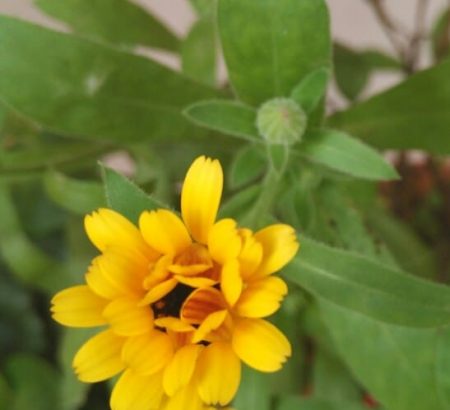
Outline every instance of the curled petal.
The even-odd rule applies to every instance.
[[[234,398],[240,382],[241,372],[241,366],[240,361],[229,343],[223,342],[213,342],[202,351],[198,360],[198,390],[201,398],[206,404],[217,405],[226,405]]]
[[[78,351],[74,357],[73,364],[76,373],[79,379],[84,382],[96,382],[104,380],[114,376],[125,368],[125,364],[121,358],[121,352],[125,339],[115,335],[111,330],[106,330],[89,339]]]
[[[289,342],[285,336],[273,325],[266,321],[261,319],[241,319],[236,321],[232,339],[232,345],[235,352],[246,364],[255,369],[264,372],[273,372],[281,369],[282,365],[291,354],[291,347]]]
[[[240,274],[239,265],[237,260],[230,260],[223,266],[221,274],[221,289],[223,293],[226,300],[231,308],[235,304],[241,294],[243,286],[243,282]]]
[[[174,332],[182,333],[191,332],[195,331],[195,328],[189,324],[184,322],[180,319],[173,317],[164,317],[155,319],[154,324],[158,327],[170,330]]]
[[[161,381],[162,373],[157,373],[150,376],[139,375],[128,368],[121,376],[115,385],[112,392],[110,404],[112,410],[159,410],[164,393]]]
[[[140,303],[141,307],[142,306],[148,305],[156,302],[160,300],[176,287],[177,281],[174,277],[164,281],[150,289]]]
[[[181,202],[181,207],[183,219],[193,238],[199,243],[206,244],[208,240],[208,235],[216,217],[221,197],[223,185],[223,174],[221,166],[219,162],[202,156],[195,160],[187,172],[182,189]]]
[[[225,301],[220,291],[214,288],[199,288],[190,294],[189,296],[183,304],[181,310],[181,319],[191,324],[201,324],[208,315],[214,312],[224,309],[226,305]]]
[[[299,246],[295,231],[290,225],[277,224],[266,227],[255,234],[255,239],[263,245],[263,259],[255,275],[262,276],[269,275],[281,269],[294,257],[298,250]]]
[[[220,310],[209,314],[195,332],[192,341],[194,343],[198,343],[204,340],[208,339],[208,335],[213,331],[221,327],[227,318],[228,312],[227,310]]]
[[[108,301],[98,296],[92,292],[88,286],[75,286],[59,292],[53,297],[51,310],[52,316],[57,322],[66,326],[77,327],[93,327],[106,324],[106,319],[102,316],[102,312]]]
[[[288,291],[287,285],[281,278],[274,276],[270,276],[257,279],[248,283],[247,288],[243,291],[241,296],[235,306],[235,310],[239,316],[254,318],[259,318],[266,317],[276,312],[279,308],[282,300]]]
[[[242,248],[238,259],[240,264],[242,277],[245,279],[249,278],[256,270],[260,264],[262,260],[263,254],[263,248],[261,244],[255,238],[252,231],[248,229],[240,229],[239,233],[242,239]]]
[[[186,228],[180,218],[171,211],[160,209],[160,210],[148,212],[148,211],[142,213],[139,220],[140,229],[145,240],[150,246],[162,254],[178,254],[187,248],[191,244],[191,240]]]

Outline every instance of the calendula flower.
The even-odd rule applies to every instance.
[[[181,218],[174,212],[163,209],[141,213],[138,227],[113,210],[101,209],[85,218],[85,227],[89,238],[101,253],[92,263],[85,277],[86,284],[69,288],[60,292],[53,298],[51,311],[55,320],[64,325],[75,327],[105,327],[100,332],[85,343],[75,355],[73,364],[80,381],[97,382],[121,374],[112,392],[110,404],[113,410],[208,410],[230,404],[240,383],[241,361],[262,372],[277,371],[291,354],[290,343],[277,328],[264,319],[278,309],[288,289],[282,279],[273,275],[293,258],[299,247],[294,230],[287,225],[275,224],[256,232],[239,227],[233,219],[216,220],[223,187],[223,174],[219,161],[199,156],[191,166],[184,181],[181,198]]]

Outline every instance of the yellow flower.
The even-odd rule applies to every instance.
[[[138,228],[120,214],[108,209],[101,209],[85,218],[85,227],[89,238],[102,254],[94,259],[85,276],[86,284],[65,289],[53,297],[51,311],[55,320],[66,326],[79,327],[105,326],[103,330],[86,342],[75,355],[73,364],[80,381],[97,382],[122,373],[113,390],[110,403],[112,410],[205,410],[230,404],[240,383],[241,361],[262,372],[277,371],[291,354],[290,343],[277,328],[264,319],[278,309],[288,290],[283,280],[272,275],[290,261],[298,250],[298,243],[293,229],[287,225],[275,224],[254,233],[250,229],[239,228],[233,219],[216,220],[223,184],[223,174],[219,161],[199,156],[188,170],[181,194],[181,219],[176,213],[163,209],[141,213]]]

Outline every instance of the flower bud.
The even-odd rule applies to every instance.
[[[301,107],[294,101],[288,98],[276,98],[266,102],[260,107],[258,111],[256,124],[260,134],[270,144],[282,144],[291,145],[295,143],[300,142],[307,126],[307,116]]]

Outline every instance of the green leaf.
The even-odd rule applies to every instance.
[[[213,20],[209,15],[199,20],[194,24],[185,40],[183,41],[181,49],[182,67],[184,73],[197,81],[212,86],[216,84],[216,63],[217,53],[215,37],[215,25]]]
[[[399,266],[413,274],[431,279],[437,278],[437,267],[436,256],[425,244],[411,227],[395,217],[390,215],[385,211],[377,209],[372,207],[368,210],[367,215],[368,222],[371,230],[377,233],[394,257]]]
[[[0,213],[2,216],[0,219],[0,251],[3,258],[6,263],[14,273],[21,281],[45,292],[52,294],[68,285],[71,281],[70,277],[64,267],[45,253],[34,244],[30,240],[23,231],[13,202],[8,191],[4,186],[0,186]]]
[[[177,51],[179,42],[174,34],[167,29],[164,25],[142,8],[131,2],[124,0],[66,0],[62,2],[58,0],[36,0],[35,5],[49,15],[66,23],[77,33],[95,39],[118,45],[132,46],[141,45]]]
[[[215,9],[216,5],[216,0],[190,0],[191,5],[200,16],[209,15],[213,13]]]
[[[233,407],[237,410],[246,410],[250,409],[267,410],[271,410],[270,399],[271,401],[270,384],[269,386],[267,375],[252,369],[244,365],[242,368],[242,377],[237,394],[233,402]]]
[[[448,354],[449,328],[431,329],[413,329],[383,323],[335,305],[320,301],[322,315],[340,353],[357,377],[379,401],[390,410],[445,410],[449,408],[448,374],[450,374],[449,361],[445,360]]]
[[[335,357],[323,350],[318,350],[315,355],[313,381],[314,389],[313,393],[315,397],[322,397],[332,401],[341,402],[358,403],[361,398],[361,389],[355,381],[348,368],[343,364],[341,360]]]
[[[14,388],[14,405],[11,407],[15,410],[61,410],[61,398],[59,392],[59,375],[54,368],[49,365],[45,360],[37,356],[21,354],[10,357],[7,361],[5,367],[5,374]]]
[[[61,406],[61,410],[77,410],[82,406],[86,399],[89,387],[89,385],[79,381],[72,366],[73,358],[80,347],[85,342],[99,330],[97,329],[78,329],[66,328],[64,331],[60,345],[59,344],[58,358],[62,372],[60,383],[62,401]]]
[[[438,18],[434,24],[431,35],[432,45],[432,49],[436,60],[440,60],[448,56],[450,51],[450,8],[447,8]]]
[[[168,207],[148,195],[123,175],[107,167],[102,167],[103,177],[107,202],[109,207],[120,213],[133,222],[137,222],[141,213],[146,210],[151,210]]]
[[[256,111],[252,108],[246,105],[234,101],[220,100],[210,100],[208,101],[201,101],[186,108],[184,112],[185,116],[197,125],[239,138],[251,141],[263,142],[258,136],[258,131],[256,127]]]
[[[334,50],[334,62],[336,82],[341,92],[350,100],[355,100],[363,90],[369,78],[370,69],[367,65],[365,60],[362,55],[347,47],[335,43]]]
[[[329,120],[329,124],[334,127],[339,128],[370,142],[370,144],[382,149],[410,149],[414,148],[421,149],[438,154],[450,154],[450,139],[447,132],[450,128],[450,85],[450,60],[445,60],[440,64],[412,76],[397,86],[333,116]]]
[[[266,159],[259,146],[253,145],[248,145],[239,150],[233,160],[230,170],[229,183],[231,188],[239,188],[248,183],[254,180],[258,177],[262,175],[266,167]]]
[[[254,203],[259,196],[262,187],[258,184],[254,184],[236,193],[221,206],[219,212],[219,218],[225,218],[229,217],[239,221],[245,217],[251,210]]]
[[[181,115],[181,108],[201,99],[213,98],[217,93],[182,76],[151,60],[70,35],[52,31],[8,17],[0,16],[0,99],[43,127],[53,130],[62,135],[126,142],[136,140],[176,138],[193,135],[193,130]],[[11,77],[19,80],[10,81]]]
[[[373,180],[386,180],[399,178],[394,168],[385,161],[382,156],[373,149],[361,142],[340,131],[325,129],[310,132],[306,137],[304,143],[298,146],[297,152],[312,161],[328,167],[334,170],[342,172],[358,178]]]
[[[104,192],[100,184],[92,181],[83,181],[70,178],[63,174],[55,171],[48,171],[44,177],[44,185],[49,197],[61,207],[77,214],[83,215],[91,212],[96,209],[105,205],[105,199]]]
[[[302,398],[295,396],[286,396],[281,398],[280,403],[276,410],[345,410],[366,410],[367,408],[359,404],[356,404],[343,401],[330,400],[319,398],[312,398],[308,399]]]
[[[325,94],[329,79],[329,69],[325,68],[320,68],[306,75],[301,82],[291,91],[290,97],[298,103],[307,114],[311,113],[318,105]]]
[[[0,410],[10,410],[12,407],[11,402],[12,404],[12,393],[11,389],[3,375],[0,372]]]
[[[305,76],[316,68],[331,65],[331,52],[328,11],[324,0],[267,0],[263,1],[245,0],[219,0],[218,11],[219,30],[225,59],[233,88],[241,100],[253,105],[258,105],[269,99],[279,96],[288,96],[294,86]]]
[[[317,297],[385,322],[414,327],[434,327],[450,323],[450,288],[423,280],[363,256],[323,245],[306,238],[301,239],[302,248],[295,259],[285,270],[285,276],[307,290]]]

